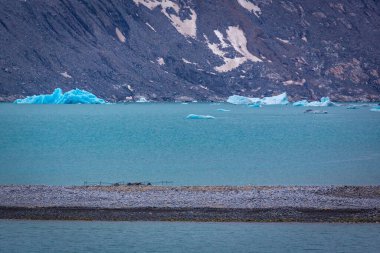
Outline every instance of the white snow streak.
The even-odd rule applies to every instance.
[[[115,30],[115,32],[120,42],[125,43],[126,41],[126,39],[122,32],[121,32],[119,28],[116,27]]]
[[[150,25],[150,24],[146,22],[145,24],[152,30],[155,32],[157,31]]]

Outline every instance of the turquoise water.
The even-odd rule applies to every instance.
[[[245,184],[268,185],[281,185],[380,184],[380,113],[370,112],[368,106],[355,110],[348,110],[344,107],[322,108],[330,113],[323,115],[303,114],[304,108],[285,106],[269,106],[258,109],[224,104],[153,104],[102,105],[26,105],[0,104],[0,184],[35,184],[64,185],[81,184],[85,181],[153,181],[168,180],[177,185],[241,185]],[[214,115],[217,119],[209,120],[190,120],[185,118],[189,113]],[[230,112],[216,111],[220,108],[229,109]]]
[[[40,221],[14,221],[0,220],[0,243],[2,252],[12,253],[24,252],[35,253],[54,252],[73,252],[80,253],[89,252],[93,253],[98,252],[199,252],[304,252],[364,252],[368,253],[380,251],[380,227],[376,224],[308,224],[286,223],[223,223],[137,222],[96,222]]]

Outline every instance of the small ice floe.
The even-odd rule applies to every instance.
[[[29,96],[23,99],[18,99],[13,102],[19,104],[103,104],[107,103],[106,101],[97,97],[93,94],[87,91],[78,89],[71,90],[65,93],[62,92],[62,89],[56,88],[52,94],[45,94]]]
[[[278,95],[270,97],[258,98],[252,98],[243,96],[235,95],[230,96],[227,100],[228,103],[239,105],[243,104],[248,105],[254,104],[269,105],[285,105],[289,103],[288,101],[286,92],[285,92]]]
[[[359,107],[354,105],[350,105],[345,108],[347,109],[359,109]]]
[[[188,105],[188,103],[187,102],[183,102],[180,104],[184,105]]]
[[[319,100],[321,101],[314,101],[308,102],[307,100],[303,100],[299,101],[293,103],[293,106],[307,106],[314,107],[312,106],[318,107],[333,106],[337,105],[330,100],[329,97],[323,97]]]
[[[320,110],[316,110],[308,109],[304,111],[304,113],[315,114],[328,114],[328,112],[326,111]]]
[[[378,106],[371,108],[370,111],[375,112],[380,112],[380,106]]]
[[[215,117],[210,115],[200,115],[194,114],[190,114],[185,118],[188,119],[215,119]]]
[[[217,110],[217,111],[228,112],[231,110],[220,108],[218,109]]]

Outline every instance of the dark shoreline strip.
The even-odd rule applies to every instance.
[[[66,207],[37,207],[33,208],[21,207],[0,207],[0,219],[17,219],[40,220],[88,220],[111,221],[186,221],[209,222],[342,222],[375,223],[380,222],[380,214],[379,209],[325,209],[303,208],[270,208],[266,209],[224,208],[158,208],[152,207],[130,208],[122,208],[118,209],[108,208]]]

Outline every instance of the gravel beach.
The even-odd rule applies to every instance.
[[[68,186],[6,185],[0,187],[0,219],[42,219],[97,220],[178,220],[201,221],[289,221],[312,222],[380,222],[380,186],[187,186],[170,187],[160,186]]]

